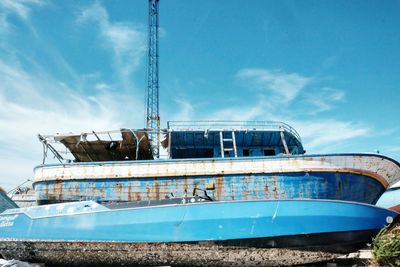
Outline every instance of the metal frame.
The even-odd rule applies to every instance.
[[[147,88],[146,111],[146,128],[157,131],[151,133],[150,137],[153,153],[157,158],[159,157],[160,135],[160,127],[159,104],[159,51],[158,42],[159,20],[158,13],[159,15],[159,0],[149,0],[149,22],[148,45],[148,53],[147,76]]]
[[[99,135],[108,135],[111,141],[118,141],[112,138],[111,134],[117,134],[115,133],[121,134],[121,141],[122,139],[122,133],[128,132],[132,134],[136,141],[136,159],[138,158],[139,148],[140,143],[144,137],[143,135],[140,139],[135,133],[135,131],[138,132],[148,133],[149,135],[153,132],[143,129],[144,130],[123,129],[121,130],[99,131],[97,132],[93,131],[91,132],[73,133],[50,135],[42,135],[38,134],[39,141],[43,144],[43,157],[42,164],[46,163],[47,156],[47,152],[50,150],[60,163],[68,163],[72,160],[61,156],[61,154],[66,154],[73,155],[69,152],[64,152],[57,150],[54,146],[55,144],[64,146],[60,141],[62,138],[70,136],[80,136],[80,141],[76,144],[78,145],[82,142],[86,141],[88,136],[94,136],[97,140],[101,140]]]

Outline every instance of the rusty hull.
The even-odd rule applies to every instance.
[[[268,174],[226,175],[153,178],[128,178],[73,180],[39,182],[35,184],[35,193],[39,204],[44,204],[73,201],[92,200],[102,202],[123,202],[159,200],[197,196],[204,197],[209,196],[213,200],[221,201],[238,200],[260,200],[265,199],[269,200],[288,199],[333,199],[354,201],[373,204],[386,189],[376,180],[357,174],[350,173],[304,172],[302,173]]]
[[[400,178],[400,167],[398,163],[388,158],[378,155],[347,154],[329,155],[250,158],[224,159],[201,159],[117,162],[76,163],[59,165],[44,165],[36,168],[34,183],[36,198],[40,204],[70,201],[91,200],[104,202],[111,201],[137,201],[160,200],[168,198],[183,198],[206,193],[214,200],[226,201],[231,200],[288,199],[331,199],[355,201],[365,203],[374,204],[389,184],[392,184]]]

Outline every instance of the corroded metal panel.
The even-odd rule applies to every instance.
[[[334,199],[357,201],[367,203],[374,203],[384,190],[388,183],[395,183],[400,176],[400,169],[397,163],[387,158],[376,155],[345,155],[257,158],[245,159],[205,160],[173,160],[169,161],[97,163],[55,165],[36,168],[34,185],[37,199],[42,203],[65,201],[90,200],[103,201],[137,201],[158,200],[205,194],[216,200],[291,199],[301,198]]]
[[[368,176],[379,181],[386,187],[397,182],[400,178],[400,165],[393,160],[379,155],[355,154],[336,154],[338,155],[304,156],[295,156],[225,159],[189,159],[185,160],[110,162],[77,163],[69,164],[42,166],[36,168],[34,182],[44,181],[65,180],[100,179],[119,178],[123,177],[128,178],[134,177],[141,178],[161,178],[171,176],[199,176],[228,174],[226,175],[247,174],[272,173],[303,172],[314,171],[339,172],[346,172],[357,173]]]
[[[214,200],[249,200],[272,199],[333,199],[354,201],[374,204],[385,189],[379,182],[366,176],[350,173],[322,172],[299,172],[299,173],[228,175],[206,176],[187,176],[155,178],[122,178],[51,181],[36,182],[35,187],[36,196],[40,203],[87,200],[106,201],[142,201],[189,197],[191,196],[210,197]]]

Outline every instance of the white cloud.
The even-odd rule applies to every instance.
[[[294,121],[288,122],[297,129],[303,140],[306,150],[311,151],[314,153],[321,153],[338,152],[339,145],[352,139],[357,138],[366,137],[370,133],[371,129],[367,126],[360,123],[345,121],[341,121],[334,119],[326,119],[328,120],[305,121]],[[341,151],[345,153],[350,151]]]
[[[240,70],[235,77],[245,82],[244,84],[248,89],[256,87],[263,89],[267,92],[257,98],[257,102],[250,106],[242,105],[222,110],[216,113],[215,116],[230,119],[230,118],[244,120],[270,120],[287,122],[296,128],[299,132],[302,138],[306,150],[316,153],[322,153],[337,151],[340,146],[353,139],[365,137],[370,133],[371,129],[367,126],[357,122],[345,121],[337,120],[332,118],[311,120],[302,118],[308,115],[316,115],[321,112],[329,110],[345,99],[345,92],[336,88],[325,87],[318,89],[310,88],[311,83],[316,83],[315,79],[311,77],[307,77],[297,73],[287,73],[283,71],[276,71],[265,69],[248,68]],[[299,109],[290,105],[296,98],[303,101],[311,107],[312,111],[310,114],[305,107]]]
[[[266,91],[268,91],[269,95],[272,100],[276,105],[287,104],[294,100],[303,88],[312,82],[313,79],[309,77],[306,77],[296,73],[286,73],[282,71],[264,69],[250,68],[246,68],[241,70],[237,73],[236,77],[244,81],[254,87],[257,87]]]
[[[146,33],[144,29],[127,22],[111,22],[107,11],[98,1],[92,5],[83,9],[77,20],[79,24],[91,22],[96,23],[100,31],[100,37],[104,43],[105,48],[109,49],[113,52],[114,60],[114,66],[125,89],[130,87],[132,73],[137,69],[145,55],[146,49]]]
[[[41,0],[0,0],[0,33],[5,34],[11,32],[12,25],[8,21],[8,17],[11,15],[15,15],[24,21],[28,21],[31,10],[32,7],[37,6],[42,6],[46,4],[46,2]]]
[[[88,74],[78,74],[74,68],[66,61],[58,49],[43,41],[36,32],[33,25],[28,25],[30,30],[35,33],[32,41],[43,47],[43,53],[47,53],[57,66],[61,68],[66,75],[61,80],[52,74],[51,63],[38,61],[34,58],[30,58],[30,54],[18,51],[19,59],[11,56],[18,48],[11,46],[12,35],[2,41],[1,45],[4,52],[0,60],[0,125],[0,168],[2,172],[0,183],[8,189],[32,177],[32,167],[41,163],[41,158],[42,147],[37,138],[37,133],[48,134],[67,132],[78,132],[97,130],[111,130],[123,127],[143,127],[143,94],[135,91],[132,75],[137,69],[145,53],[145,32],[131,24],[122,22],[116,23],[111,23],[106,10],[98,3],[88,8],[83,10],[79,22],[94,22],[99,26],[100,45],[112,52],[116,75],[115,80],[108,83],[104,82],[99,72]],[[0,33],[6,30],[8,15],[13,14],[25,20],[29,19],[31,8],[35,5],[42,5],[44,1],[34,0],[18,1],[10,0],[0,1],[0,18],[1,26]],[[83,85],[86,91],[81,91]],[[90,96],[86,92],[93,92]]]
[[[188,121],[193,120],[195,115],[194,112],[194,108],[192,104],[188,101],[182,98],[176,98],[172,100],[178,105],[174,110],[172,114],[166,116],[170,119],[168,120],[179,121]]]
[[[345,91],[333,88],[323,87],[325,88],[320,88],[316,91],[308,93],[304,95],[304,100],[306,104],[311,105],[312,111],[309,113],[316,114],[333,109],[339,102],[343,102],[345,98]]]
[[[26,174],[31,173],[32,167],[41,162],[41,146],[37,138],[37,133],[50,134],[58,132],[78,132],[96,130],[110,130],[125,127],[134,127],[142,124],[142,111],[142,102],[130,96],[120,92],[114,93],[108,90],[101,90],[90,96],[84,96],[60,82],[38,75],[28,73],[17,66],[4,62],[0,59],[0,75],[4,81],[0,84],[0,137],[0,147],[2,151],[0,155],[0,170],[11,169],[10,160],[21,162],[20,168],[13,171],[2,171],[2,180],[11,180],[15,185],[27,179]],[[7,177],[7,173],[13,176]]]
[[[110,85],[109,85],[106,83],[102,82],[97,84],[96,83],[95,88],[98,90],[105,90],[110,89]]]
[[[21,18],[25,20],[29,17],[30,10],[30,6],[37,5],[44,5],[45,3],[44,1],[38,0],[2,0],[0,3],[1,10],[6,13],[12,13],[17,15]]]
[[[6,41],[5,38],[6,34],[12,33],[13,26],[8,20],[9,16],[15,15],[21,19],[26,22],[28,21],[29,17],[32,7],[37,6],[42,6],[47,2],[40,0],[0,0],[0,41]],[[2,47],[5,44],[1,43]]]
[[[212,118],[216,120],[226,120],[243,121],[254,120],[261,117],[261,118],[265,116],[265,112],[266,108],[264,98],[260,97],[257,103],[247,106],[239,106],[235,105],[234,107],[225,108],[218,110],[212,114],[208,115]]]

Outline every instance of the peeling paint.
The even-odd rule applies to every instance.
[[[215,185],[214,189],[206,190],[207,194],[215,200],[295,199],[300,198],[339,199],[374,204],[385,189],[385,184],[382,180],[395,181],[394,176],[400,178],[400,168],[391,161],[375,156],[345,156],[310,156],[306,157],[247,159],[163,161],[158,162],[100,163],[45,166],[36,169],[36,177],[34,183],[37,198],[39,203],[44,203],[85,200],[108,201],[161,200],[166,198],[192,196],[194,191],[204,190],[211,184]],[[134,177],[127,176],[123,173],[137,173]],[[386,172],[378,175],[374,171]],[[61,180],[59,174],[66,178]],[[372,162],[380,165],[375,166]]]

